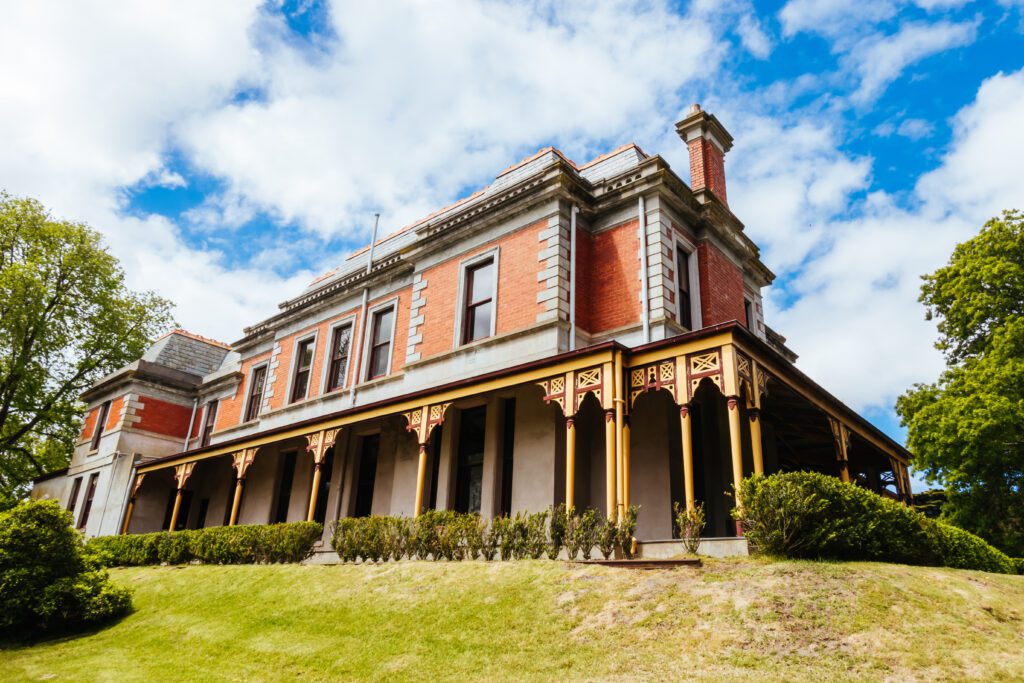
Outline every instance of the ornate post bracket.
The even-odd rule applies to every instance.
[[[424,448],[429,440],[434,428],[444,423],[446,411],[451,406],[450,402],[427,405],[402,414],[408,422],[407,431],[415,433],[419,445]]]
[[[834,441],[836,452],[836,456],[840,469],[840,476],[843,482],[850,482],[848,456],[851,435],[849,429],[844,424],[834,417],[830,416],[828,418]]]
[[[132,486],[130,492],[129,500],[132,501],[136,500],[138,492],[141,486],[146,475],[145,473],[138,473],[136,477]]]
[[[643,392],[665,389],[670,392],[675,403],[681,406],[690,403],[702,381],[708,379],[714,383],[724,395],[726,389],[722,349],[715,348],[676,357],[629,369],[629,394],[628,399],[631,406]]]
[[[240,480],[244,480],[248,469],[251,466],[258,448],[249,448],[232,454],[232,465],[236,472],[236,478]]]
[[[574,416],[577,412],[588,394],[593,394],[605,410],[613,407],[612,373],[602,366],[595,366],[581,370],[572,371],[536,382],[544,391],[544,402],[557,404],[566,417]]]
[[[174,476],[179,490],[184,488],[194,469],[197,462],[188,462],[175,466],[174,470],[175,470]]]
[[[340,432],[340,428],[333,428],[306,435],[307,443],[307,451],[313,453],[314,463],[317,467],[321,466],[326,456],[327,450],[335,444],[337,436]]]

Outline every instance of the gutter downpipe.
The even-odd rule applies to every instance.
[[[576,347],[576,269],[577,233],[576,217],[579,210],[578,206],[574,204],[571,209],[570,228],[569,280],[569,333],[568,350],[573,351]]]
[[[638,199],[638,220],[640,233],[642,302],[643,343],[647,345],[651,340],[649,302],[649,285],[646,222],[645,202],[642,195]]]
[[[198,403],[198,396],[193,401],[193,405],[187,430],[182,448],[183,452],[189,450],[189,444],[194,425],[194,420],[196,416]]]
[[[349,403],[351,407],[355,405],[358,381],[361,371],[361,366],[363,345],[362,341],[365,333],[365,319],[368,306],[369,284],[364,287],[358,322],[359,328],[359,333],[356,338],[356,371],[352,379],[352,386]],[[380,213],[374,213],[375,222],[369,247],[365,275],[369,276],[372,270],[373,257],[379,222]]]

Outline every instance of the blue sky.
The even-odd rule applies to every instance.
[[[1024,5],[1018,0],[861,0],[855,4],[833,0],[562,3],[448,0],[425,4],[242,0],[218,3],[184,0],[164,6],[127,3],[115,15],[102,3],[21,3],[6,9],[0,36],[0,122],[8,143],[0,146],[0,187],[13,194],[35,196],[61,216],[85,220],[102,231],[135,287],[154,289],[176,301],[178,321],[200,334],[232,340],[366,240],[374,211],[382,213],[382,231],[392,231],[488,183],[503,168],[550,143],[581,162],[631,140],[664,157],[686,179],[686,154],[673,126],[693,101],[716,114],[736,139],[726,163],[730,203],[779,279],[766,295],[767,323],[788,337],[805,371],[899,440],[902,436],[891,403],[910,383],[934,380],[943,363],[932,347],[936,331],[916,301],[920,275],[942,264],[955,244],[1003,209],[1024,206],[1024,129]]]

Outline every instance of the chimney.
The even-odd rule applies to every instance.
[[[699,104],[693,104],[685,118],[676,124],[677,133],[687,145],[689,151],[691,178],[691,189],[696,193],[708,191],[724,204],[728,206],[724,165],[724,156],[732,147],[732,137],[720,123],[716,117],[703,111]]]

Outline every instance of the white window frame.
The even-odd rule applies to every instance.
[[[390,375],[393,362],[396,335],[398,326],[398,305],[400,297],[396,296],[367,309],[362,332],[362,347],[360,352],[361,360],[360,383],[364,383],[384,379]],[[372,349],[373,322],[376,313],[388,308],[393,308],[395,316],[389,343],[387,365],[389,372],[382,376],[370,379],[369,374],[371,369],[369,365]]]
[[[322,395],[330,393],[340,393],[348,389],[353,382],[351,377],[353,353],[351,346],[356,340],[356,314],[352,313],[336,321],[329,326],[327,333],[327,341],[324,347],[323,367],[321,379]],[[347,325],[352,327],[350,347],[345,372],[345,383],[340,387],[328,391],[328,381],[334,337],[336,330]]]
[[[300,336],[295,337],[292,344],[292,350],[290,364],[289,380],[286,388],[287,392],[285,405],[291,405],[305,400],[309,397],[312,384],[313,375],[313,366],[315,365],[318,343],[318,329],[311,332]],[[311,364],[309,378],[303,397],[293,399],[292,395],[298,368],[298,351],[301,344],[312,339]]]
[[[199,435],[195,438],[199,443],[201,447],[211,404],[216,403],[218,407],[217,411],[219,414],[219,404],[222,399],[218,397],[207,397],[207,400],[203,407],[202,419],[199,425]],[[212,439],[214,424],[211,428],[210,434]],[[189,440],[194,440],[191,434],[188,435]],[[217,414],[214,418],[216,422]]]
[[[687,254],[687,260],[690,290],[691,318],[692,327],[690,331],[702,330],[703,325],[701,316],[698,254],[697,245],[681,236],[676,232],[673,242],[673,280],[672,285],[676,300],[676,315],[673,321],[682,328],[682,324],[679,320],[679,302],[681,298],[681,291],[678,285],[678,264],[675,259],[680,248]]]
[[[243,398],[243,411],[241,415],[243,425],[248,422],[255,422],[259,417],[262,412],[262,405],[257,411],[254,418],[250,420],[245,419],[248,412],[251,399],[251,392],[253,377],[256,370],[262,367],[267,367],[267,371],[264,375],[264,385],[260,400],[265,403],[267,384],[269,377],[269,360],[254,364],[250,367],[248,379],[245,385],[245,390]]]
[[[500,246],[491,249],[468,258],[460,262],[458,284],[457,290],[455,324],[453,332],[453,349],[473,344],[496,337],[496,324],[498,315],[499,277],[499,268]],[[466,290],[466,277],[469,269],[488,260],[493,260],[492,291],[493,291],[492,300],[493,311],[489,334],[486,338],[463,343],[463,322],[466,303],[465,298],[468,294]]]

